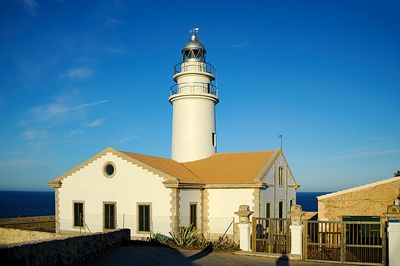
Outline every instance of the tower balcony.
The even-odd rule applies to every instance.
[[[216,74],[216,70],[214,66],[208,63],[195,61],[186,61],[188,62],[179,63],[174,66],[174,76],[186,72],[206,73],[209,75],[214,79]]]
[[[170,97],[175,95],[182,94],[189,94],[212,95],[217,98],[218,96],[218,92],[217,88],[214,84],[197,82],[190,82],[186,83],[178,83],[170,87]]]

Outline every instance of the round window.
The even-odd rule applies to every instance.
[[[113,163],[109,162],[104,165],[103,171],[107,178],[108,177],[112,177],[115,173],[115,167]]]

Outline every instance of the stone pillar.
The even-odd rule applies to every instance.
[[[388,258],[390,266],[400,266],[400,217],[399,215],[399,220],[389,220],[388,227],[388,250],[389,258]]]
[[[171,231],[175,234],[178,232],[179,228],[179,220],[180,214],[179,216],[179,211],[180,205],[179,207],[180,194],[180,190],[177,188],[171,188],[170,199],[170,207],[171,205],[170,212],[170,225]]]
[[[290,231],[291,229],[291,254],[294,255],[298,255],[302,258],[303,241],[302,243],[303,233],[302,216],[303,214],[301,205],[293,205],[291,208],[290,218],[291,220]]]
[[[238,212],[234,213],[239,216],[239,222],[238,226],[239,230],[239,235],[240,249],[244,251],[251,251],[251,228],[250,215],[253,214],[253,211],[250,211],[250,209],[248,205],[241,205]]]
[[[388,258],[389,264],[387,265],[394,266],[400,266],[400,213],[400,209],[399,202],[396,200],[394,205],[388,206],[388,211],[384,214],[388,221],[388,230],[387,228],[388,236]]]

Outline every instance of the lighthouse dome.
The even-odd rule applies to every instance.
[[[190,39],[185,45],[182,50],[183,60],[185,62],[190,61],[194,61],[205,62],[205,57],[206,51],[203,45],[198,39],[197,33],[193,33]]]

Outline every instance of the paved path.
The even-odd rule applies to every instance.
[[[99,257],[88,265],[94,266],[115,265],[200,265],[223,265],[227,266],[234,265],[269,265],[273,266],[305,265],[336,266],[339,264],[298,261],[282,259],[283,258],[276,259],[232,254],[227,252],[210,252],[206,250],[179,250],[163,247],[141,246],[127,246],[117,248],[107,253],[103,256]],[[347,264],[340,264],[343,266]]]

